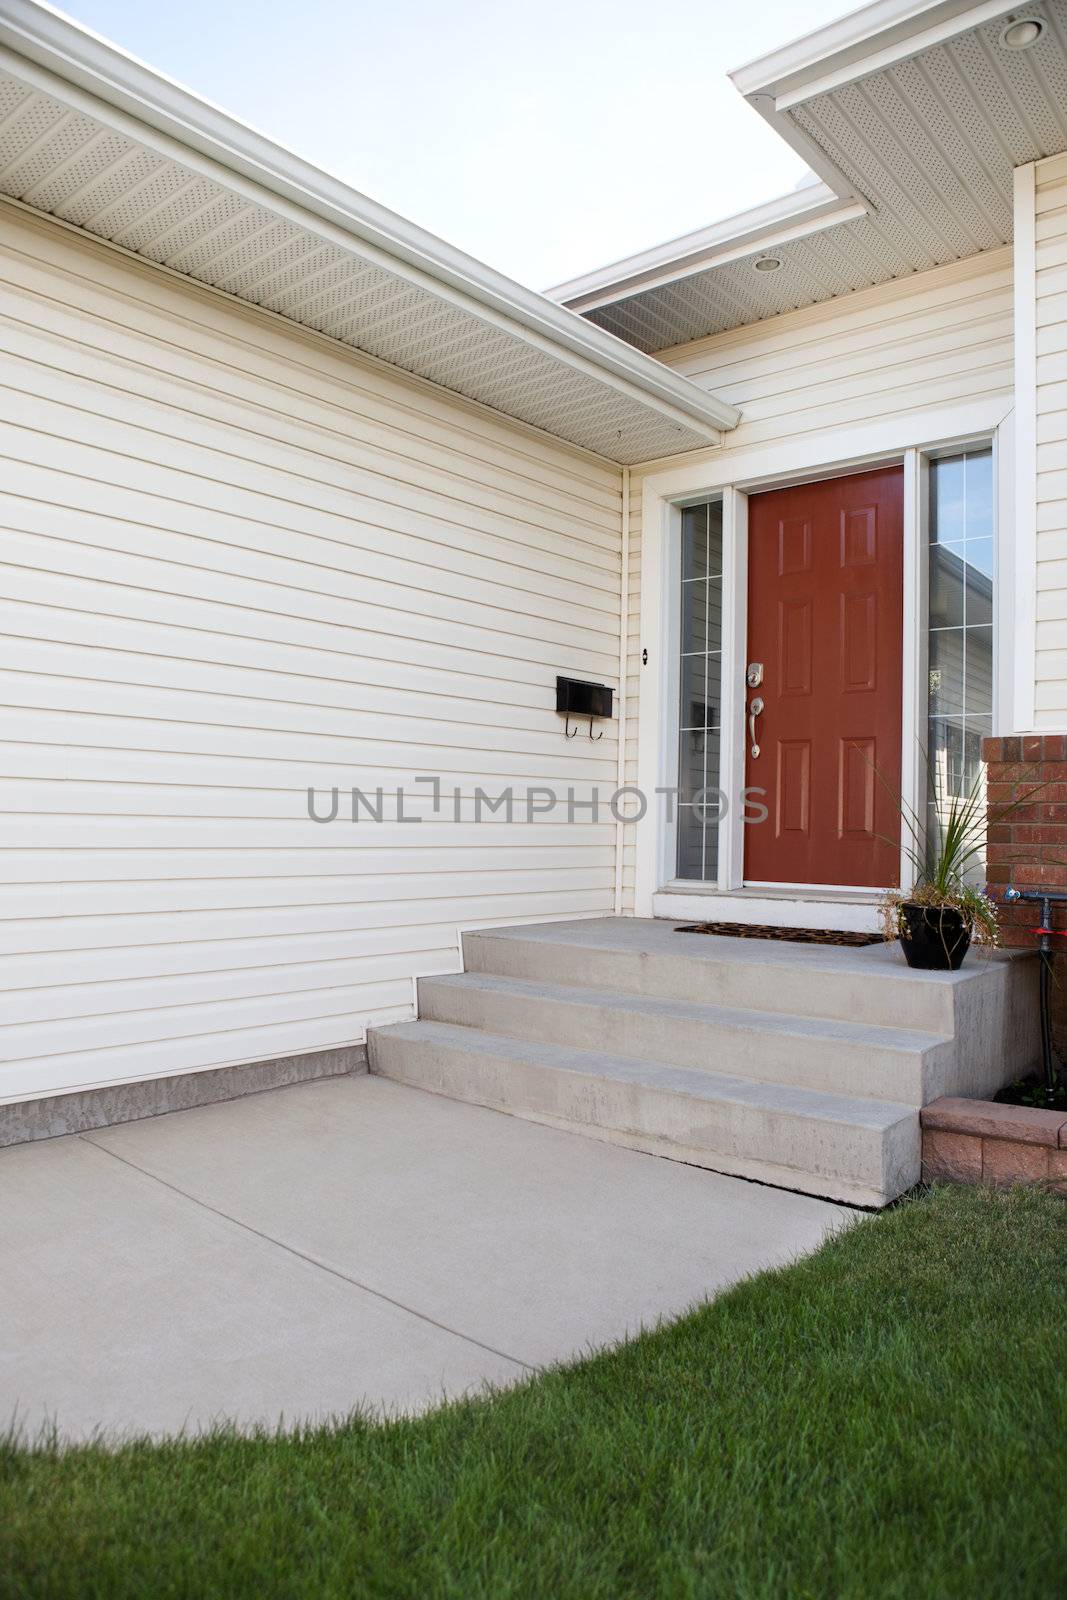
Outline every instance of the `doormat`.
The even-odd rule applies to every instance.
[[[884,934],[847,931],[768,926],[723,922],[706,922],[676,927],[674,931],[733,937],[836,946],[863,947],[886,942]]]

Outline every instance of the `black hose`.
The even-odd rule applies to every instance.
[[[1040,903],[1041,911],[1039,950],[1041,964],[1039,986],[1040,1028],[1046,1099],[1050,1107],[1054,1105],[1057,1092],[1057,1075],[1053,1060],[1050,1002],[1050,988],[1052,973],[1053,904],[1067,903],[1067,893],[1043,889],[1020,890],[1009,885],[1003,897],[1008,902],[1030,901]]]
[[[1055,1099],[1056,1081],[1053,1062],[1050,1006],[1050,984],[1052,964],[1051,950],[1044,948],[1048,940],[1043,937],[1040,955],[1041,965],[1039,986],[1041,1042],[1045,1082],[1046,1099],[1051,1107]]]

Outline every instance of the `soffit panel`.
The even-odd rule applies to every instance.
[[[1067,150],[1067,0],[1041,0],[1019,12],[1045,21],[1044,34],[1030,50],[1010,51],[999,44],[1003,16],[867,76],[789,106],[780,116],[840,175],[840,192],[859,194],[870,208],[866,215],[773,247],[782,267],[764,275],[752,268],[761,247],[738,259],[585,312],[590,320],[650,353],[1002,246],[1011,240],[1013,167]]]
[[[711,427],[689,426],[630,393],[441,295],[333,243],[196,170],[76,110],[9,72],[0,72],[0,193],[206,285],[212,286],[614,461],[636,462],[705,446],[716,437]]]

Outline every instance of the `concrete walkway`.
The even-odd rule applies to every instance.
[[[357,1406],[412,1410],[490,1383],[503,1384],[670,1316],[753,1271],[809,1251],[851,1214],[829,1203],[640,1154],[363,1075],[325,1080],[109,1129],[0,1150],[0,1425],[14,1419],[26,1434],[54,1421],[64,1439],[199,1430],[221,1420],[270,1425],[345,1415]]]

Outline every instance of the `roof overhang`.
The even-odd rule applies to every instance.
[[[0,193],[205,284],[229,293],[613,461],[635,462],[705,446],[738,423],[738,411],[543,296],[523,288],[367,198],[53,10],[29,0],[4,0],[0,32]]]
[[[998,0],[975,5],[974,0],[876,0],[733,70],[728,74],[736,89],[747,98],[757,94],[780,96],[810,95],[814,86],[827,80],[852,81],[948,39],[980,22],[1014,11],[1029,12],[1025,4],[1006,5]]]
[[[572,310],[584,313],[617,300],[621,295],[654,289],[751,254],[756,248],[763,251],[839,222],[863,216],[867,207],[859,202],[844,204],[830,186],[818,181],[776,199],[554,288],[548,293]]]
[[[820,183],[776,203],[787,208],[801,196],[822,197],[827,214],[798,215],[792,237],[774,214],[774,202],[719,225],[706,260],[696,259],[693,234],[655,253],[654,272],[640,256],[552,291],[561,301],[646,351],[662,349],[998,247],[1011,239],[1013,168],[1067,149],[1067,0],[1010,5],[1003,0],[878,0],[871,5],[735,71],[731,79],[752,105],[806,162]],[[1007,49],[1000,36],[1008,18],[1034,17],[1044,30],[1030,49]],[[764,275],[753,270],[756,257],[769,253],[781,264]]]

